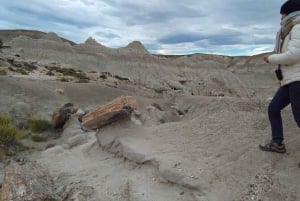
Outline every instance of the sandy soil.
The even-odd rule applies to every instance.
[[[65,127],[60,138],[37,146],[37,149],[25,154],[24,157],[36,161],[49,169],[58,185],[76,186],[79,190],[78,200],[172,201],[176,200],[189,201],[230,201],[234,200],[293,201],[300,199],[299,175],[300,141],[299,131],[292,117],[290,107],[282,111],[288,153],[283,155],[272,153],[265,153],[258,150],[258,144],[270,139],[270,130],[266,112],[269,101],[278,86],[272,72],[272,67],[262,64],[261,56],[249,57],[223,57],[211,55],[196,55],[189,57],[167,58],[154,56],[140,50],[140,44],[136,43],[124,49],[113,50],[97,45],[98,57],[90,54],[90,64],[86,59],[73,61],[69,58],[63,62],[74,65],[77,61],[77,66],[86,72],[92,70],[99,72],[107,71],[130,80],[122,80],[112,77],[106,80],[94,79],[89,83],[61,82],[37,73],[42,71],[44,63],[55,61],[66,66],[58,56],[59,51],[69,54],[65,49],[54,48],[65,46],[52,42],[49,50],[43,46],[47,41],[42,39],[34,41],[40,45],[39,53],[34,60],[39,62],[39,68],[37,72],[22,76],[13,73],[0,77],[0,113],[7,113],[18,101],[31,105],[31,115],[49,120],[53,111],[61,103],[72,102],[78,104],[81,112],[86,111],[122,95],[131,95],[137,99],[139,107],[129,121],[116,122],[97,131],[83,132],[77,119],[79,114],[74,114]],[[12,42],[13,48],[1,54],[3,59],[19,51],[25,54],[15,59],[32,60],[34,53],[28,45],[31,40],[19,38]],[[83,57],[92,44],[82,44],[72,50]],[[46,149],[47,144],[55,143],[54,147]],[[2,66],[6,69],[8,63],[2,62]]]

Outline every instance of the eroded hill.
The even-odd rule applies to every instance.
[[[75,184],[79,186],[89,187],[90,197],[77,193],[77,200],[113,200],[166,201],[170,200],[195,201],[267,200],[278,201],[299,199],[298,170],[299,147],[296,142],[298,129],[294,123],[289,107],[283,113],[288,151],[287,156],[260,152],[257,148],[258,144],[269,138],[269,126],[266,112],[268,103],[278,85],[273,74],[274,67],[263,63],[261,55],[250,57],[235,57],[201,54],[174,56],[151,55],[138,40],[125,47],[115,49],[106,47],[91,38],[82,44],[72,44],[63,40],[53,33],[49,33],[37,38],[23,35],[5,40],[6,47],[0,54],[0,69],[7,73],[0,77],[1,86],[0,113],[8,113],[11,107],[18,102],[24,102],[31,107],[31,116],[37,115],[44,118],[50,118],[52,112],[60,103],[71,102],[78,104],[82,112],[87,111],[122,95],[130,95],[136,98],[139,104],[137,112],[133,114],[130,121],[115,123],[97,131],[86,132],[81,129],[76,114],[65,127],[60,138],[55,141],[55,146],[44,150],[48,145],[40,146],[40,150],[27,155],[28,160],[35,160],[40,164],[47,167],[59,185]],[[27,73],[21,74],[17,69],[22,69]],[[78,139],[81,139],[79,143],[71,144]]]

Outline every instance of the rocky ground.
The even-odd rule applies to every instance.
[[[41,143],[26,142],[34,148],[20,154],[14,158],[25,158],[25,163],[36,163],[46,168],[54,181],[55,187],[62,200],[97,200],[164,201],[173,200],[192,201],[244,201],[248,200],[279,201],[295,201],[300,199],[299,179],[300,141],[299,131],[293,120],[289,107],[282,112],[288,152],[284,155],[260,152],[257,145],[269,139],[270,131],[266,112],[269,101],[278,86],[272,71],[274,67],[264,64],[261,55],[250,57],[233,57],[199,54],[184,56],[161,56],[149,54],[140,42],[134,42],[123,48],[114,49],[105,47],[90,38],[83,44],[72,44],[62,40],[52,32],[35,38],[27,36],[8,37],[0,54],[0,71],[5,72],[0,78],[0,114],[10,114],[22,105],[27,117],[37,117],[50,120],[52,113],[57,106],[69,102],[76,103],[79,107],[78,113],[73,115],[57,138]],[[95,131],[82,130],[77,116],[122,95],[132,95],[138,101],[138,110],[133,113],[130,120],[114,123]],[[65,72],[60,69],[70,69]],[[6,166],[7,162],[0,165]]]

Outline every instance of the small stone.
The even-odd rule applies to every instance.
[[[62,89],[55,89],[56,92],[60,94],[64,94],[64,90]],[[50,70],[49,72],[51,72]],[[48,74],[48,73],[47,72],[47,74]],[[54,75],[54,74],[53,73],[53,75]]]
[[[139,117],[140,115],[141,117],[141,112],[137,110],[134,110],[133,113],[134,115]]]
[[[179,195],[184,195],[184,191],[183,191],[179,193],[181,194]]]

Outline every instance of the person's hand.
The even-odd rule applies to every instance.
[[[269,62],[268,56],[269,58],[268,54],[267,56],[264,56],[263,59],[266,63],[270,63]]]

